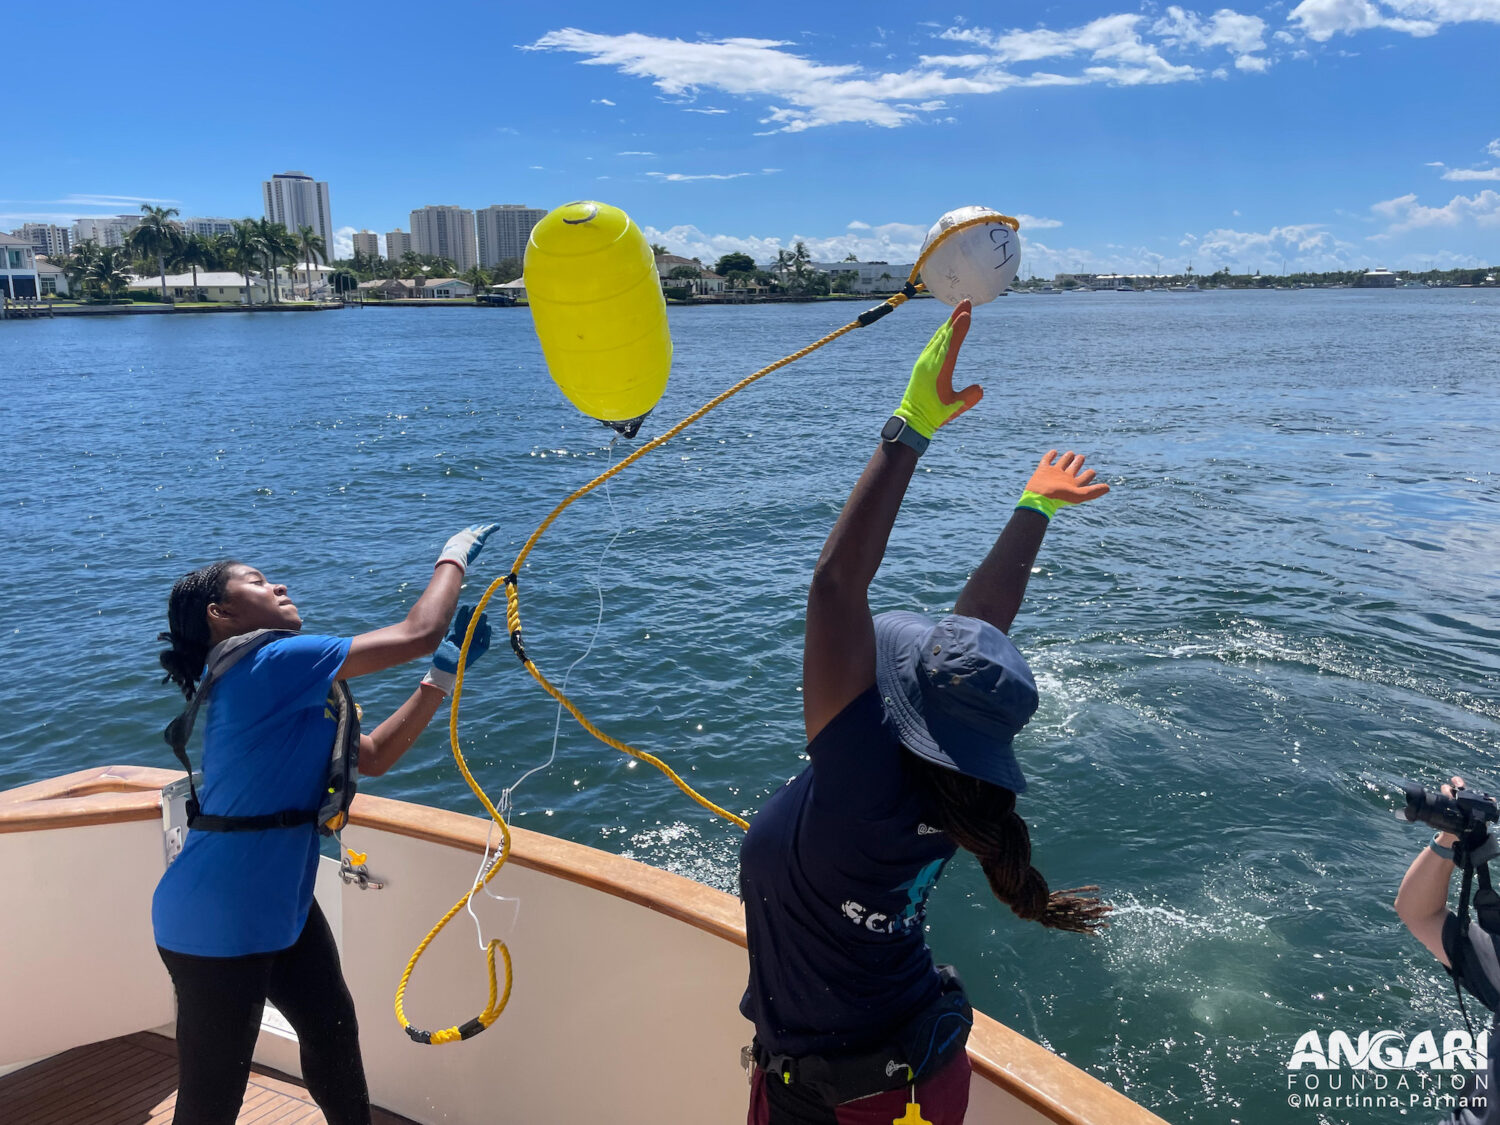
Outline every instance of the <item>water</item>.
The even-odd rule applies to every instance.
[[[1462,771],[1492,786],[1500,731],[1500,514],[1492,459],[1499,447],[1500,292],[1452,290],[1016,297],[978,311],[960,369],[987,386],[984,404],[940,435],[920,464],[871,604],[943,611],[998,532],[1035,461],[1048,447],[1083,449],[1115,491],[1056,520],[1015,632],[1044,689],[1041,709],[1019,744],[1037,863],[1054,887],[1098,881],[1117,905],[1116,925],[1096,942],[1020,922],[990,897],[976,864],[961,853],[933,897],[930,938],[939,957],[961,966],[977,1005],[1179,1123],[1344,1120],[1286,1108],[1286,1061],[1303,1031],[1461,1027],[1446,979],[1389,907],[1404,867],[1427,837],[1390,819],[1390,783]],[[347,634],[396,620],[414,600],[446,535],[477,519],[502,522],[468,589],[507,571],[521,542],[556,501],[606,466],[605,432],[574,413],[548,381],[524,310],[371,310],[309,315],[57,320],[0,325],[7,393],[0,405],[4,574],[0,787],[111,761],[172,765],[159,733],[177,707],[153,670],[168,588],[176,575],[225,553],[289,582],[309,629]],[[601,578],[606,609],[600,637],[568,688],[605,730],[671,760],[710,797],[747,814],[800,766],[800,614],[812,562],[941,308],[922,301],[756,385],[560,518],[521,579],[528,649],[555,679],[589,644]],[[738,832],[703,815],[656,773],[604,747],[565,720],[555,766],[516,794],[519,823],[732,887]],[[672,310],[678,361],[654,433],[744,374],[841,324],[859,305]],[[461,727],[471,761],[491,795],[549,754],[555,709],[501,644],[468,680]],[[371,791],[478,812],[435,728]],[[366,714],[382,717],[416,685],[416,667],[357,683]]]

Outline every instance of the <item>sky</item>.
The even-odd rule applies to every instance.
[[[357,6],[263,2],[254,8],[156,3],[146,18],[131,5],[9,5],[0,19],[0,43],[68,45],[31,54],[38,112],[7,114],[0,228],[136,210],[146,200],[178,208],[184,216],[260,216],[260,181],[294,169],[328,182],[339,253],[354,230],[409,229],[409,210],[428,204],[553,206],[584,197],[618,204],[668,250],[708,261],[733,250],[764,260],[802,239],[817,258],[912,261],[929,226],[950,208],[978,202],[1021,219],[1024,276],[1072,272],[1267,272],[1364,268],[1421,269],[1500,265],[1500,0],[1299,0],[1224,8],[1147,2],[784,3],[515,5],[458,1],[427,9],[368,0]]]

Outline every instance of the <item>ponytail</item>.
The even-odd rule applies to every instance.
[[[187,700],[192,701],[213,641],[207,623],[207,606],[223,598],[230,572],[238,563],[233,560],[222,560],[182,576],[175,582],[169,598],[168,621],[169,631],[158,634],[157,641],[171,645],[160,653],[159,661],[166,674],[161,683],[172,682],[178,686]]]
[[[1031,852],[1028,826],[1015,811],[1015,795],[1012,791],[948,770],[908,754],[908,761],[928,806],[930,818],[958,845],[977,856],[993,893],[1019,917],[1069,932],[1094,933],[1109,924],[1105,919],[1112,906],[1084,893],[1099,891],[1097,884],[1050,892],[1045,879],[1030,862]]]

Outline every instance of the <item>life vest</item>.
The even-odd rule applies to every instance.
[[[323,798],[317,810],[298,809],[253,816],[219,816],[202,814],[193,780],[193,769],[186,749],[198,712],[215,685],[237,663],[274,640],[298,635],[294,631],[261,629],[226,639],[210,650],[203,678],[195,695],[184,711],[167,726],[163,736],[187,772],[190,794],[186,807],[188,830],[223,832],[256,831],[315,824],[320,834],[333,837],[346,825],[348,810],[357,789],[360,728],[358,712],[346,680],[338,680],[331,686],[326,704],[336,720]]]

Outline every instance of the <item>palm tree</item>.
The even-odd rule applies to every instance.
[[[401,255],[400,264],[403,270],[407,271],[403,276],[412,277],[421,269],[421,258],[415,251],[407,250]]]
[[[143,203],[141,209],[143,217],[140,223],[127,237],[127,244],[132,251],[147,259],[155,257],[161,279],[161,294],[163,301],[167,300],[165,276],[165,265],[167,257],[175,255],[182,241],[182,228],[170,220],[180,212],[175,208],[163,208]]]
[[[97,292],[106,292],[111,300],[129,286],[130,276],[125,269],[125,254],[121,248],[109,247],[100,247],[88,267],[87,282]]]
[[[231,244],[238,267],[242,271],[245,283],[245,302],[248,307],[252,302],[250,287],[250,268],[260,255],[260,243],[257,220],[247,218],[234,224]]]
[[[482,268],[476,266],[471,268],[462,275],[461,279],[471,285],[476,295],[485,291],[491,280],[489,276]]]
[[[650,248],[655,258],[659,258],[668,252],[667,248],[663,245],[658,243],[651,243]]]
[[[778,250],[774,269],[783,287],[786,288],[786,277],[788,271],[794,263],[794,254],[785,250]]]
[[[198,291],[198,270],[200,266],[208,268],[212,262],[213,248],[202,235],[193,234],[183,239],[174,260],[174,268],[191,267],[193,277],[192,288],[196,298]]]
[[[278,268],[283,261],[295,263],[298,252],[297,240],[287,229],[284,224],[262,219],[255,221],[258,242],[272,288],[271,299],[273,303],[280,301]]]
[[[299,249],[307,263],[308,297],[312,298],[312,259],[316,255],[320,261],[325,260],[327,249],[325,241],[311,226],[301,225],[295,237]]]
[[[71,288],[81,295],[87,295],[91,288],[88,276],[93,262],[98,255],[99,247],[97,242],[91,239],[76,243],[71,252],[63,261],[62,268]]]
[[[233,251],[233,240],[232,235],[222,233],[202,238],[208,260],[204,267],[212,271],[223,271],[227,269],[230,257]]]

